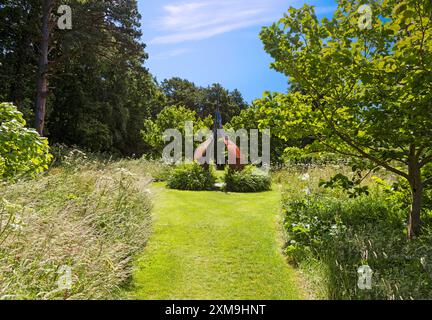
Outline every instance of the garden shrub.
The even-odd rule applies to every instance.
[[[254,170],[254,166],[248,166],[243,169],[244,170],[238,171],[227,167],[224,179],[225,185],[225,190],[229,192],[237,192],[246,193],[267,191],[271,189],[271,177],[264,173],[259,172],[258,170]]]
[[[185,190],[196,191],[209,190],[213,189],[216,181],[216,177],[212,169],[209,171],[205,169],[197,163],[187,164],[181,165],[171,171],[170,176],[169,175],[167,186],[172,189]]]
[[[22,115],[15,106],[9,103],[0,103],[0,180],[6,180],[16,178],[25,175],[32,175],[46,170],[52,158],[49,152],[49,148],[47,139],[40,137],[36,131],[25,127],[26,123]]]
[[[285,225],[288,240],[286,250],[288,257],[297,264],[304,265],[319,262],[325,271],[323,282],[326,286],[326,298],[333,299],[432,299],[432,228],[426,226],[423,235],[412,241],[407,241],[405,214],[405,209],[396,206],[387,200],[383,194],[376,193],[372,195],[359,197],[355,199],[343,198],[320,194],[297,197],[288,196],[284,201]],[[360,290],[357,285],[358,279],[357,269],[363,265],[369,265],[373,271],[373,290]]]

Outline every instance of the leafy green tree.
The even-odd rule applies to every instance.
[[[67,62],[71,56],[78,54],[84,50],[91,52],[100,59],[116,59],[115,64],[124,68],[131,66],[131,60],[136,59],[142,62],[146,56],[143,45],[137,41],[141,35],[138,10],[136,0],[117,1],[113,0],[102,1],[92,0],[87,1],[71,0],[62,3],[58,0],[43,0],[41,6],[41,35],[38,40],[39,54],[37,81],[36,108],[36,120],[35,127],[41,135],[45,130],[46,107],[48,96],[48,83],[49,73],[58,66]],[[58,16],[53,11],[61,4],[68,4],[72,9],[74,20],[79,21],[75,27],[70,30],[59,30],[55,27]]]
[[[88,55],[83,54],[80,58],[65,66],[60,74],[71,74],[76,75],[68,77],[69,81],[60,81],[52,91],[52,107],[48,116],[47,129],[48,136],[51,142],[60,142],[72,145],[77,145],[93,151],[110,152],[131,156],[140,156],[146,152],[146,148],[142,140],[140,132],[142,129],[144,120],[151,117],[164,107],[164,100],[156,84],[149,73],[140,66],[136,66],[127,71],[113,62],[97,59],[92,53],[88,51]],[[90,68],[91,72],[83,73],[83,66]]]
[[[51,141],[77,145],[90,150],[118,153],[129,156],[142,154],[146,151],[140,132],[144,119],[154,116],[166,105],[164,98],[151,74],[143,65],[147,57],[145,45],[141,43],[140,18],[135,0],[120,1],[112,0],[105,1],[91,0],[86,1],[74,0],[63,1],[55,0],[6,0],[1,2],[0,19],[0,95],[3,100],[13,102],[24,114],[26,121],[33,123],[34,118],[38,118],[36,127]],[[61,30],[57,28],[57,9],[60,4],[68,4],[72,9],[73,26],[71,30]],[[48,52],[41,27],[41,21],[49,19]],[[35,91],[35,85],[38,81],[42,87]],[[43,55],[43,64],[38,60]],[[44,61],[47,53],[49,62]],[[48,9],[49,15],[42,14]]]
[[[48,141],[44,138],[40,137],[36,131],[25,127],[26,123],[22,115],[15,106],[9,103],[0,103],[0,179],[4,180],[17,178],[26,175],[34,175],[47,169],[52,157],[49,153]]]
[[[0,97],[0,101],[11,101],[17,106],[20,111],[24,113],[25,119],[33,121],[34,117],[35,88],[37,68],[37,56],[35,39],[38,39],[39,33],[37,26],[40,21],[39,13],[34,8],[40,5],[40,1],[20,0],[6,0],[0,2]]]
[[[224,122],[229,122],[234,115],[239,115],[242,110],[246,109],[248,105],[244,100],[241,94],[237,89],[230,91],[224,88],[219,84],[214,84],[206,88],[197,86],[192,82],[176,77],[163,81],[161,84],[161,89],[166,96],[168,105],[183,106],[191,110],[194,110],[203,119],[209,116],[213,116],[218,107],[219,107]]]
[[[237,89],[233,91],[226,90],[219,84],[214,84],[204,89],[203,90],[203,97],[202,107],[199,113],[204,117],[214,114],[218,107],[220,111],[222,118],[224,122],[229,122],[233,116],[239,115],[241,111],[246,109],[248,105],[243,99],[242,95]]]
[[[308,133],[316,137],[315,150],[326,150],[361,159],[406,179],[410,184],[412,196],[409,217],[408,237],[412,238],[421,232],[421,214],[424,189],[432,179],[425,171],[432,161],[432,116],[431,112],[432,90],[432,3],[428,0],[389,0],[368,2],[373,13],[370,29],[364,24],[365,16],[358,12],[364,1],[350,0],[340,0],[333,18],[318,20],[313,8],[307,5],[297,10],[293,8],[277,23],[262,30],[261,35],[266,50],[275,60],[271,67],[288,76],[290,80],[299,86],[297,92],[286,95],[279,94],[262,99],[259,103],[275,111],[275,118],[279,119],[281,134],[290,138]]]
[[[205,119],[199,118],[196,112],[185,107],[181,106],[170,106],[172,107],[167,107],[160,112],[155,119],[148,119],[144,121],[144,130],[142,130],[142,136],[144,141],[149,148],[148,154],[155,157],[160,157],[165,146],[165,142],[163,136],[164,132],[169,129],[178,129],[182,134],[184,138],[185,134],[185,122],[193,122],[195,131],[202,129],[208,129],[212,128],[213,121],[211,116]]]
[[[162,91],[167,98],[167,105],[183,106],[189,109],[194,111],[199,112],[203,99],[202,90],[192,82],[178,77],[173,77],[173,78],[164,80],[160,85]]]
[[[250,107],[241,111],[240,115],[234,116],[231,120],[225,127],[229,129],[237,130],[244,129],[249,130],[257,129],[261,131],[266,129],[270,129],[271,135],[271,162],[274,164],[281,164],[284,160],[285,149],[295,144],[295,141],[289,141],[279,135],[279,133],[274,134],[272,129],[274,125],[272,118],[273,114],[266,112],[266,109],[254,104]],[[258,139],[259,143],[261,143],[262,139]]]

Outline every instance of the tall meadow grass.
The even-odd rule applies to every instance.
[[[150,233],[151,221],[151,196],[146,188],[151,179],[151,175],[158,170],[158,165],[142,160],[125,160],[118,162],[113,162],[108,159],[102,160],[88,155],[78,150],[69,150],[59,158],[48,174],[37,179],[0,185],[0,299],[111,299],[122,298],[122,288],[128,284],[132,270],[131,259],[144,248]],[[61,283],[67,275],[71,280],[70,284],[66,287]],[[69,269],[70,275],[64,272]]]

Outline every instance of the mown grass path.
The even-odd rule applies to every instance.
[[[275,191],[255,194],[228,194],[221,192],[189,192],[168,190],[157,184],[153,189],[155,195],[154,222],[153,233],[144,252],[137,262],[133,280],[132,298],[143,299],[235,299],[296,299],[307,298],[299,286],[298,274],[286,263],[280,249],[278,225],[279,211],[279,192]]]

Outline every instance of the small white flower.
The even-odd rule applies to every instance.
[[[306,195],[311,195],[312,193],[310,189],[311,188],[306,188],[302,190]]]
[[[301,176],[300,175],[300,180],[304,181],[308,181],[310,178],[310,177],[309,173],[307,173],[305,174]]]
[[[23,229],[22,225],[13,223],[9,225],[11,226],[9,227],[11,227],[13,231],[19,231]]]

